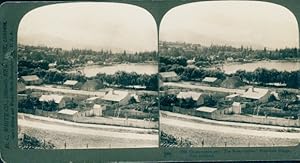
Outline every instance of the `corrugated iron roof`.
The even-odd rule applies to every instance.
[[[58,112],[58,113],[62,114],[73,115],[77,113],[78,113],[78,111],[67,109],[63,109]]]
[[[196,109],[198,111],[211,113],[217,110],[217,108],[209,107],[204,106]]]
[[[163,72],[159,73],[161,77],[165,78],[172,77],[177,77],[177,74],[173,71],[169,71],[171,72]]]
[[[21,78],[25,81],[36,81],[40,79],[37,75],[29,75],[27,76],[22,76]]]
[[[241,95],[241,97],[247,98],[250,99],[255,99],[257,100],[261,98],[266,95],[269,91],[268,89],[256,88],[249,88],[246,92]]]
[[[39,99],[39,101],[43,101],[48,102],[53,101],[58,104],[59,103],[61,102],[64,96],[53,94],[51,95],[42,95]]]
[[[79,82],[75,80],[66,80],[64,83],[64,85],[68,85],[73,86],[77,84]]]
[[[177,98],[184,99],[191,98],[195,101],[196,101],[201,97],[202,93],[189,91],[187,92],[180,92],[177,96]]]
[[[104,96],[102,99],[108,101],[113,101],[118,102],[122,100],[128,96],[130,94],[126,91],[125,91],[114,90],[110,91],[105,95]]]
[[[201,81],[204,82],[214,82],[219,78],[211,77],[206,77]]]

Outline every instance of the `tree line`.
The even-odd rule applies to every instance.
[[[269,70],[265,68],[257,68],[254,72],[250,72],[243,70],[239,70],[235,73],[229,75],[224,72],[220,69],[212,70],[195,65],[194,67],[190,67],[186,66],[187,58],[183,57],[174,57],[160,56],[159,72],[175,71],[179,75],[182,80],[190,81],[195,80],[201,80],[205,77],[215,77],[222,80],[229,76],[239,76],[242,80],[247,82],[250,84],[258,83],[256,84],[264,85],[268,83],[277,83],[286,84],[287,87],[292,88],[300,88],[300,70],[288,72],[289,71],[279,71],[275,69]]]
[[[265,48],[261,49],[252,49],[252,47],[246,47],[242,46],[238,48],[231,46],[223,45],[219,45],[203,46],[198,44],[178,43],[174,47],[174,43],[162,42],[160,45],[160,56],[174,56],[172,57],[184,56],[189,59],[196,58],[196,62],[201,61],[206,61],[210,60],[215,61],[223,61],[230,57],[234,59],[242,59],[240,60],[247,59],[249,60],[254,59],[265,59],[278,60],[296,58],[300,58],[300,48],[291,48],[277,49],[273,50]]]
[[[287,87],[294,88],[300,88],[300,70],[288,72],[289,71],[279,71],[275,69],[273,69],[269,70],[264,68],[258,68],[254,70],[256,71],[251,72],[247,72],[244,70],[238,70],[235,74],[235,75],[240,77],[243,81],[246,81],[250,83],[257,83],[262,85],[266,85],[268,83],[275,83],[286,84]]]
[[[57,62],[57,67],[64,68],[64,66],[71,67],[78,65],[86,64],[88,61],[92,61],[98,64],[103,64],[106,62],[121,62],[140,63],[144,62],[149,61],[157,62],[157,52],[155,51],[137,52],[133,53],[129,53],[125,51],[118,53],[114,53],[110,50],[106,50],[96,51],[88,49],[80,49],[64,50],[56,48],[36,46],[18,45],[18,59],[20,60],[41,61],[45,61],[49,63]]]
[[[119,71],[113,74],[98,73],[94,78],[103,83],[111,85],[131,86],[135,85],[140,86],[144,86],[147,88],[145,89],[156,91],[158,90],[158,75],[156,74],[149,75],[145,74],[138,74],[135,72],[131,72]]]
[[[149,75],[145,74],[138,74],[135,72],[129,72],[119,71],[114,74],[106,74],[100,73],[93,77],[89,78],[79,73],[68,73],[56,71],[50,71],[47,64],[44,62],[24,61],[20,61],[18,65],[18,77],[29,75],[33,74],[38,76],[42,79],[45,84],[61,84],[67,80],[75,80],[81,83],[85,82],[89,79],[95,79],[103,84],[104,83],[112,85],[130,86],[134,85],[145,86],[146,89],[155,91],[158,90],[158,75],[156,74]]]

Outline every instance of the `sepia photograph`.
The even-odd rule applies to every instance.
[[[30,11],[21,20],[18,31],[18,78],[17,87],[18,109],[18,146],[22,149],[78,149],[101,148],[142,148],[159,147],[159,140],[158,73],[158,46],[157,29],[155,21],[150,13],[142,8],[132,5],[117,3],[77,2],[79,3],[63,3],[43,6]]]
[[[299,30],[296,18],[287,8],[273,3],[248,1],[216,1],[212,2],[198,2],[182,5],[169,10],[160,23],[159,41],[160,125],[160,147],[252,147],[295,146],[300,144],[300,85],[299,81],[300,69]]]

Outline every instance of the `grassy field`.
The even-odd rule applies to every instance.
[[[293,146],[297,145],[300,141],[299,139],[291,139],[275,138],[271,138],[256,136],[251,136],[235,134],[231,134],[220,132],[210,131],[197,129],[193,129],[181,127],[176,126],[176,127],[170,125],[162,124],[161,123],[160,129],[164,132],[175,137],[180,139],[181,138],[186,139],[190,141],[192,145],[192,147],[202,147],[202,140],[204,143],[204,147],[225,147],[223,146],[232,147],[254,147],[287,146]]]

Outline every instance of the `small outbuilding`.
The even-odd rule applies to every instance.
[[[232,107],[232,111],[231,109],[232,113],[237,114],[243,113],[242,112],[242,107],[241,103],[237,102],[233,102]]]
[[[57,64],[57,62],[53,62],[55,63],[49,63],[48,65],[49,69],[56,68]]]
[[[57,115],[59,119],[67,120],[71,121],[75,121],[78,116],[78,111],[69,109],[63,109],[59,111]]]
[[[165,82],[175,82],[180,80],[180,77],[173,71],[169,71],[171,72],[163,72],[159,73],[159,75],[162,81]]]
[[[187,65],[193,65],[195,62],[195,58],[194,58],[190,60],[187,60]]]
[[[216,108],[204,106],[202,107],[200,107],[196,109],[196,115],[200,117],[208,118],[212,119],[217,112],[218,109]]]
[[[101,116],[103,115],[103,111],[107,108],[106,107],[105,105],[95,104],[93,106],[88,108],[84,108],[84,109],[79,111],[79,114],[82,116],[88,117],[95,116]]]
[[[93,115],[96,116],[102,116],[103,114],[103,110],[107,109],[106,108],[106,106],[104,105],[95,104],[93,107],[92,112]]]
[[[216,84],[218,80],[218,78],[214,77],[205,77],[202,81],[203,83],[210,84]]]
[[[75,80],[67,80],[62,84],[65,86],[69,87],[73,89],[77,88],[79,84],[79,82]]]
[[[23,76],[21,77],[21,81],[22,81],[27,85],[38,85],[42,84],[42,79],[41,79],[36,75],[29,75],[27,76]]]

